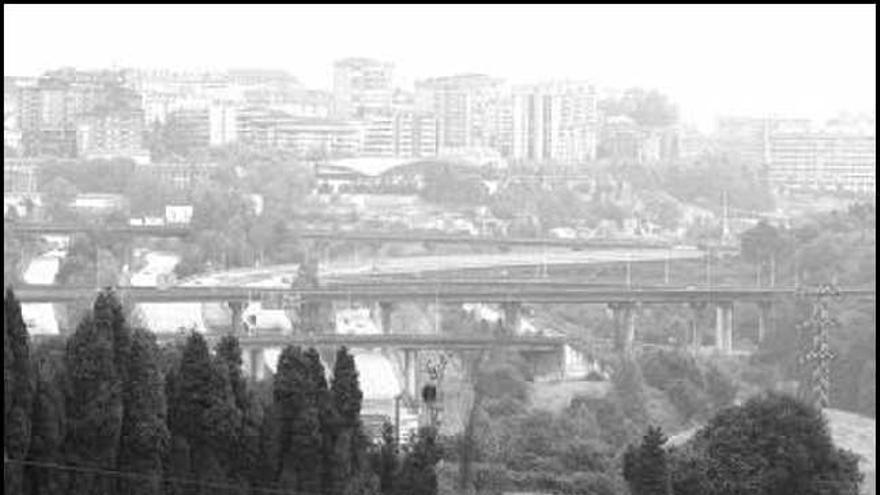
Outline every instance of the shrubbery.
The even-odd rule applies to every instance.
[[[658,350],[641,355],[640,361],[646,382],[651,386],[664,391],[683,418],[689,420],[698,417],[703,417],[713,410],[716,410],[731,404],[736,397],[737,387],[729,377],[712,364],[704,369],[699,365],[694,357],[681,351],[672,351]]]

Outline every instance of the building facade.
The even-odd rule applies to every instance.
[[[363,126],[356,122],[352,121],[316,118],[307,118],[295,117],[284,112],[262,108],[246,108],[240,110],[238,116],[238,138],[240,142],[257,147],[283,149],[304,157],[319,157],[353,156],[362,152],[364,132]]]
[[[875,194],[876,160],[875,128],[873,123],[865,126],[829,126],[816,130],[782,128],[771,133],[768,140],[767,153],[767,164],[771,183],[780,188],[793,190],[840,191],[868,194]]]
[[[416,82],[415,106],[417,110],[435,113],[438,123],[438,146],[441,152],[463,148],[473,148],[486,147],[498,140],[492,133],[498,132],[499,125],[494,125],[493,117],[497,115],[496,106],[500,104],[503,81],[483,74],[464,74],[452,76],[432,78]]]
[[[569,164],[595,160],[598,140],[598,119],[597,100],[595,90],[591,84],[582,82],[557,82],[537,85],[521,86],[514,89],[513,98],[513,130],[512,157],[519,160],[538,161],[553,161]]]
[[[437,155],[437,120],[431,113],[410,111],[399,111],[387,114],[370,116],[360,124],[363,130],[363,144],[360,153],[365,156],[388,157],[432,157]]]
[[[8,158],[4,158],[4,177],[3,181],[5,193],[26,193],[31,194],[37,192],[37,181],[38,167],[39,163],[32,159]]]
[[[138,162],[149,161],[149,154],[144,147],[144,129],[143,116],[141,110],[101,113],[95,113],[83,116],[79,119],[76,128],[77,155],[86,159],[123,157],[132,159]]]
[[[392,84],[393,65],[389,63],[365,58],[345,58],[334,63],[334,71],[333,93],[334,101],[334,116],[338,118],[362,118],[372,113],[383,113],[391,110],[393,93]]]

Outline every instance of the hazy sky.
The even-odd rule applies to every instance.
[[[221,69],[231,67],[286,68],[310,87],[331,88],[332,60],[348,56],[368,56],[394,62],[397,82],[406,88],[417,78],[471,71],[503,77],[514,83],[555,78],[587,78],[603,86],[627,87],[637,85],[662,89],[681,105],[682,116],[706,128],[718,113],[781,113],[823,118],[840,110],[875,111],[876,6],[756,5],[723,6],[467,5],[358,6],[354,5],[144,6],[4,5],[4,75],[32,75],[62,65],[90,68],[117,66]]]

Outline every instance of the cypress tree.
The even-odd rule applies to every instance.
[[[215,350],[217,358],[224,366],[235,398],[236,406],[241,410],[246,409],[247,395],[246,382],[242,372],[242,352],[238,338],[232,335],[224,335],[218,343]]]
[[[157,495],[161,493],[161,481],[162,461],[168,449],[170,435],[166,423],[166,402],[163,379],[158,362],[158,348],[153,334],[143,329],[136,329],[132,337],[127,370],[128,380],[125,385],[124,398],[126,405],[123,418],[121,446],[119,460],[119,469],[128,472],[135,472],[154,476],[155,480],[124,478],[119,480],[118,493],[137,495]]]
[[[331,494],[342,495],[348,491],[348,487],[356,477],[363,465],[363,452],[359,452],[360,417],[363,395],[359,386],[358,375],[353,357],[346,348],[342,346],[337,353],[331,387],[332,402],[335,413],[335,433],[333,457],[333,488]]]
[[[281,488],[316,494],[321,492],[322,468],[322,441],[319,414],[315,398],[317,394],[314,380],[311,376],[308,362],[300,348],[291,346],[284,349],[280,357],[273,392],[275,406],[278,416],[280,439],[277,481]]]
[[[4,456],[14,461],[26,460],[31,434],[31,423],[30,412],[33,393],[33,389],[27,328],[22,317],[20,304],[16,299],[10,288],[4,297]],[[10,494],[23,494],[23,465],[12,463],[4,463],[4,492]]]
[[[175,467],[173,474],[211,483],[228,483],[227,473],[230,456],[234,454],[235,446],[230,444],[230,432],[235,432],[240,420],[237,416],[229,382],[220,368],[211,358],[206,342],[200,334],[193,332],[187,338],[179,367],[174,374],[168,410],[169,428],[172,434],[172,456],[185,457],[188,462],[188,474]],[[174,493],[216,493],[216,488],[189,486],[173,488]]]
[[[220,368],[229,382],[238,416],[241,420],[235,433],[236,452],[232,457],[231,464],[232,474],[243,483],[257,483],[260,445],[260,426],[263,414],[257,399],[247,388],[247,384],[242,369],[242,351],[237,337],[230,335],[225,335],[216,346],[216,357]]]
[[[379,479],[380,492],[384,495],[392,495],[394,492],[394,479],[398,466],[398,447],[393,425],[387,419],[382,426],[382,440],[377,454],[374,458],[374,465],[373,469]]]
[[[75,465],[93,468],[112,470],[116,469],[123,414],[122,384],[118,371],[114,348],[115,344],[114,327],[117,323],[113,307],[116,302],[111,294],[103,291],[95,301],[92,314],[85,316],[68,343],[67,363],[70,379],[70,394],[67,400],[68,423],[66,449],[68,461]],[[71,475],[68,493],[115,494],[115,479],[111,476],[82,471]]]
[[[326,372],[319,353],[315,348],[309,348],[304,353],[309,377],[314,395],[312,399],[313,406],[317,408],[321,438],[321,454],[318,467],[321,475],[321,493],[328,493],[332,490],[333,482],[333,454],[335,438],[336,423],[334,410],[326,376]]]
[[[33,403],[30,414],[32,422],[31,441],[28,460],[39,463],[56,464],[63,464],[65,460],[63,450],[66,428],[65,396],[66,378],[64,366],[65,348],[59,340],[57,347],[48,342],[34,349],[34,373],[36,377]],[[36,495],[47,493],[64,493],[67,487],[67,472],[38,466],[27,466],[26,473],[29,494]]]

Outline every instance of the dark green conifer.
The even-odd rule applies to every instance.
[[[170,436],[166,423],[167,408],[163,378],[158,360],[158,348],[153,333],[143,329],[136,329],[132,335],[127,372],[128,379],[124,388],[124,401],[126,405],[123,420],[120,457],[118,465],[121,471],[140,473],[154,478],[120,478],[118,492],[136,495],[161,495],[162,461],[169,447]]]
[[[27,327],[22,317],[20,304],[10,288],[4,296],[4,451],[5,457],[14,461],[22,461],[26,459],[30,443],[31,431],[30,411],[33,394],[32,371],[30,358]],[[23,493],[23,465],[15,463],[4,463],[4,481],[5,493],[18,494]]]

